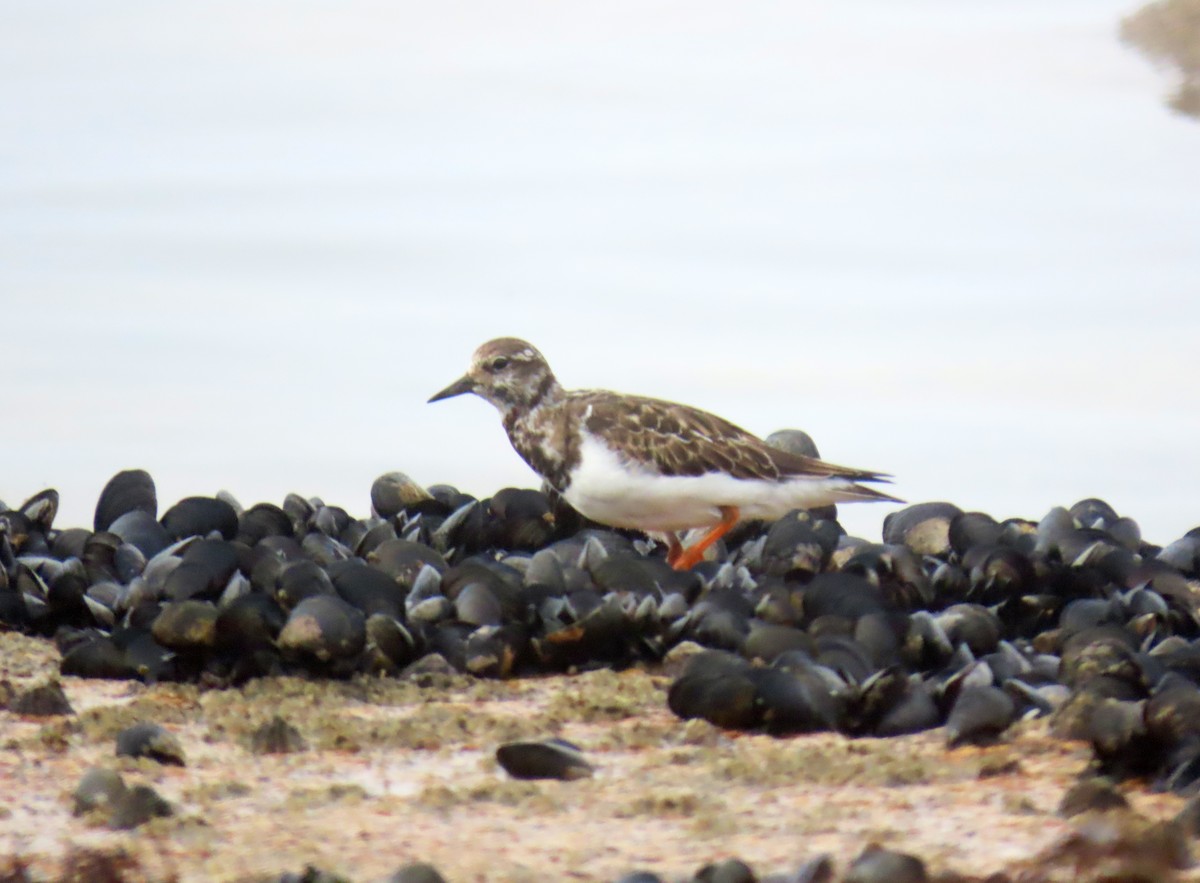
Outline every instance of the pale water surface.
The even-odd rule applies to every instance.
[[[424,399],[460,374],[474,345],[504,333],[531,338],[568,386],[603,386],[693,402],[763,434],[790,425],[811,431],[828,460],[895,473],[897,494],[1027,518],[1096,494],[1139,520],[1148,538],[1163,543],[1199,523],[1200,127],[1162,108],[1166,79],[1116,40],[1117,21],[1135,6],[1101,0],[937,2],[530,2],[103,2],[9,0],[0,9],[0,299],[4,366],[0,498],[11,504],[47,485],[63,493],[61,524],[89,524],[96,494],[115,470],[140,465],[155,474],[162,502],[227,488],[246,504],[298,491],[366,513],[371,480],[392,468],[478,493],[534,482],[485,403],[463,399],[426,407]],[[875,537],[888,506],[845,508],[850,530]]]

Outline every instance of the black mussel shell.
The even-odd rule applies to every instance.
[[[950,527],[952,520],[961,515],[963,510],[949,502],[926,502],[912,505],[885,516],[883,524],[883,543],[894,545],[903,545],[917,554],[944,558],[951,552]]]
[[[766,623],[759,623],[751,626],[742,645],[742,654],[749,660],[759,660],[768,664],[772,663],[781,655],[788,652],[798,651],[814,658],[818,652],[815,640],[808,634],[796,627]]]
[[[284,653],[323,663],[333,660],[353,659],[363,650],[366,638],[365,619],[362,612],[335,595],[316,595],[304,599],[293,609],[278,637],[278,646]]]
[[[113,521],[108,530],[120,538],[126,543],[138,549],[146,559],[152,558],[171,544],[172,538],[152,514],[140,509],[135,509],[122,515]]]
[[[411,631],[398,619],[381,613],[374,613],[367,618],[365,625],[367,639],[371,649],[382,657],[382,661],[376,661],[375,666],[380,669],[403,668],[416,660],[418,655],[418,643]]]
[[[409,508],[434,498],[430,493],[402,472],[388,472],[377,478],[371,486],[370,497],[373,511],[383,518],[390,518]]]
[[[163,593],[166,599],[178,601],[196,598],[215,600],[222,592],[237,569],[239,563],[237,549],[225,540],[206,539],[192,542],[181,557],[181,563],[167,576]]]
[[[827,683],[810,671],[795,672],[779,668],[751,668],[748,673],[749,680],[755,685],[758,703],[761,707],[761,723],[769,733],[780,735],[832,730],[837,725],[838,703],[830,691]]]
[[[203,652],[213,647],[216,641],[219,612],[216,606],[209,601],[185,600],[166,604],[151,625],[151,633],[155,641],[163,647],[181,652]]]
[[[1137,649],[1133,637],[1122,628],[1110,625],[1104,625],[1084,629],[1066,638],[1062,647],[1059,679],[1069,687],[1078,688],[1094,679],[1105,677],[1126,683],[1134,690],[1144,695],[1146,687],[1142,666],[1136,655]]]
[[[98,532],[108,530],[111,524],[126,513],[137,510],[142,511],[153,517],[157,517],[157,500],[155,484],[151,476],[144,470],[137,469],[119,472],[111,478],[102,490],[96,506],[94,521],[94,530]]]
[[[406,591],[380,569],[364,563],[358,559],[350,559],[331,566],[328,571],[333,586],[339,596],[368,615],[377,613],[396,618],[403,618]]]
[[[54,680],[18,692],[8,703],[8,710],[15,714],[36,717],[71,715],[74,711],[59,682]]]
[[[38,531],[44,536],[50,532],[59,507],[59,495],[56,489],[47,489],[39,492],[21,504],[18,510],[29,522],[31,529]]]
[[[501,767],[511,776],[518,779],[548,779],[573,780],[592,776],[593,768],[584,758],[581,749],[570,743],[557,738],[542,741],[505,743],[496,749],[496,758]]]
[[[540,491],[528,489],[504,488],[496,493],[487,503],[488,544],[500,549],[535,551],[545,546],[555,538],[556,522],[547,497]]]
[[[701,718],[726,729],[751,729],[761,725],[763,718],[763,708],[750,664],[741,658],[724,651],[707,651],[690,658],[683,672],[670,687],[668,694],[668,708],[682,719]]]
[[[1058,806],[1057,813],[1060,817],[1069,818],[1090,811],[1106,811],[1114,809],[1127,809],[1129,804],[1126,798],[1117,790],[1115,782],[1111,778],[1100,776],[1093,776],[1079,780],[1065,792]]]
[[[156,818],[170,817],[174,812],[172,806],[151,787],[147,785],[135,785],[116,800],[109,823],[110,827],[116,830],[130,830]]]
[[[763,569],[767,574],[780,575],[810,575],[818,573],[826,568],[835,549],[841,531],[835,521],[817,519],[807,510],[794,510],[772,524],[768,530],[762,547],[761,558]]]
[[[708,864],[699,869],[693,877],[694,883],[757,883],[758,879],[749,865],[739,859],[731,858],[719,862]]]
[[[215,626],[216,647],[225,653],[248,653],[267,648],[273,647],[286,619],[286,613],[273,597],[259,592],[251,592],[234,600],[219,610]]]
[[[453,601],[456,616],[459,621],[472,626],[498,626],[504,621],[504,612],[501,603],[488,585],[478,582],[472,582],[458,589]]]
[[[185,761],[182,745],[176,737],[161,726],[151,722],[140,722],[118,733],[116,740],[116,756],[145,757],[163,764],[185,766]]]
[[[219,534],[226,540],[232,540],[237,536],[239,521],[237,510],[227,502],[218,498],[197,496],[184,498],[173,506],[162,516],[161,521],[164,528],[173,539],[181,539],[191,536],[205,537],[214,532]]]
[[[985,742],[994,739],[1004,732],[1016,718],[1017,708],[1015,701],[1007,692],[994,686],[966,686],[959,693],[946,722],[947,743],[952,746],[968,742]]]
[[[77,644],[64,654],[59,669],[61,674],[89,678],[112,679],[134,679],[139,674],[130,662],[124,649],[118,646],[109,637],[97,637]]]
[[[803,430],[786,428],[774,431],[763,440],[768,444],[783,451],[801,456],[819,459],[820,455],[815,442],[809,434]]]
[[[239,519],[237,539],[251,548],[267,536],[294,537],[295,530],[291,519],[283,509],[270,503],[258,503],[242,513]]]
[[[306,499],[295,493],[289,493],[285,498],[281,507],[287,515],[292,524],[294,536],[302,536],[308,531],[311,519],[315,513],[315,507]]]
[[[337,592],[327,570],[309,559],[300,559],[283,565],[277,575],[274,596],[281,606],[290,610],[306,599],[319,596],[335,596]]]
[[[98,768],[91,768],[85,772],[72,795],[74,803],[73,814],[77,816],[84,815],[94,810],[111,811],[117,801],[125,795],[126,786],[121,774],[113,770]]]
[[[859,574],[835,572],[824,572],[816,575],[803,591],[802,602],[805,618],[810,621],[822,616],[832,615],[855,619],[866,614],[884,611],[887,606],[882,592],[878,586]]]
[[[871,844],[851,864],[843,878],[843,883],[924,883],[929,879],[923,861],[911,855],[890,850]]]
[[[279,754],[300,752],[307,748],[307,744],[297,729],[280,716],[275,714],[270,720],[253,731],[249,739],[251,751],[256,754]]]
[[[962,512],[951,519],[948,531],[948,537],[951,548],[957,555],[962,556],[975,547],[996,545],[1002,536],[1003,528],[995,519],[985,513],[975,512]]]
[[[1102,500],[1094,498],[1089,498],[1076,503],[1068,510],[1070,515],[1085,529],[1093,529],[1106,530],[1119,520],[1119,516],[1109,504]]]
[[[433,865],[421,862],[414,862],[400,868],[387,878],[386,883],[446,883],[445,879],[436,869]]]
[[[478,628],[467,637],[464,649],[464,662],[466,670],[479,677],[506,678],[512,675],[518,663],[525,657],[528,640],[526,630],[517,623],[500,626],[485,626]]]
[[[439,575],[448,569],[448,564],[442,555],[430,547],[423,544],[402,539],[384,541],[367,555],[367,561],[378,568],[406,590],[411,589],[422,568],[426,566],[432,567]]]
[[[978,604],[963,603],[951,606],[933,617],[953,646],[965,644],[974,655],[978,656],[993,652],[997,647],[1003,632],[1002,625],[997,616],[987,608]]]

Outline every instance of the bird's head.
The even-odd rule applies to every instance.
[[[474,352],[469,369],[465,375],[428,399],[430,403],[467,393],[473,393],[488,401],[506,415],[515,407],[532,408],[557,395],[560,388],[547,362],[537,349],[525,341],[514,338],[498,338],[482,345]]]

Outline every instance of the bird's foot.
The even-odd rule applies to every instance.
[[[676,570],[689,570],[702,560],[704,553],[736,524],[740,517],[739,509],[733,506],[721,507],[722,519],[718,524],[714,526],[698,541],[685,549],[681,547],[678,554],[672,558],[673,549],[669,550],[667,562]]]

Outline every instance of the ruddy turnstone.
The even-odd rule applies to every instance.
[[[777,519],[793,509],[819,507],[842,501],[901,501],[857,482],[888,481],[882,473],[843,467],[771,447],[752,434],[713,414],[671,402],[602,390],[563,390],[540,351],[522,339],[498,338],[476,349],[467,374],[430,398],[434,402],[467,393],[476,394],[498,408],[511,443],[526,463],[582,515],[603,524],[666,536],[669,563],[678,570],[689,569],[701,559],[705,551],[741,519]],[[704,527],[710,528],[702,538],[685,549],[677,532]]]

